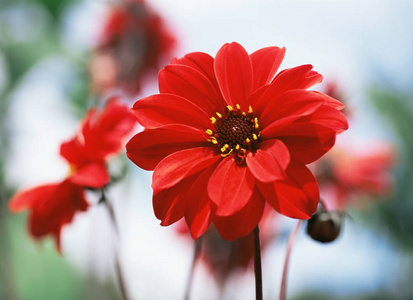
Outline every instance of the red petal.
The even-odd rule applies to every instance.
[[[288,148],[286,147],[284,143],[277,139],[272,139],[270,140],[264,141],[259,144],[259,149],[255,153],[249,152],[246,158],[247,165],[250,170],[257,180],[264,182],[271,182],[285,177],[285,171],[287,167],[290,162],[290,156]]]
[[[257,226],[260,221],[263,214],[264,209],[265,205],[265,201],[260,193],[256,187],[254,191],[246,205],[240,210],[234,214],[229,216],[224,217],[218,216],[214,216],[213,223],[217,229],[224,240],[234,240],[242,237],[250,233]]]
[[[188,149],[177,152],[171,154],[161,161],[156,167],[153,174],[152,187],[154,192],[171,187],[183,179],[199,171],[208,167],[208,166],[221,159],[221,155],[216,155],[214,147],[201,147]]]
[[[210,116],[208,115],[196,105],[182,97],[169,94],[157,94],[142,99],[136,102],[133,107],[133,111],[140,124],[146,128],[152,129],[171,124],[181,124],[205,130],[211,126]]]
[[[59,184],[47,184],[49,185],[44,185],[29,189],[20,191],[14,195],[12,199],[10,199],[9,204],[9,208],[11,212],[16,213],[21,211],[27,209],[31,208],[35,203],[49,197],[56,189]]]
[[[321,82],[323,78],[322,75],[311,69],[314,67],[311,65],[304,65],[288,69],[282,71],[275,77],[270,86],[275,89],[278,95],[286,91],[293,89],[306,89],[316,84]]]
[[[307,136],[294,136],[282,137],[280,138],[287,146],[290,152],[292,159],[299,162],[303,164],[308,164],[317,160],[327,152],[334,146],[335,140],[335,133],[329,130],[315,129],[316,134],[315,132],[313,137]]]
[[[206,144],[208,144],[203,137],[204,132],[194,128],[182,125],[173,127],[169,126],[150,130],[146,130],[137,134],[127,143],[126,148],[128,158],[141,168],[148,170],[153,170],[160,161],[170,154],[184,149],[201,147]]]
[[[260,97],[256,107],[254,107],[255,110],[262,111],[259,121],[260,127],[265,128],[269,126],[269,125],[274,126],[275,124],[270,124],[279,121],[276,124],[283,123],[285,122],[284,118],[290,122],[303,116],[305,116],[315,112],[324,102],[324,98],[317,93],[311,91],[301,90],[294,90],[286,92],[274,99],[275,95],[271,95],[271,90],[269,87],[266,92]]]
[[[312,114],[299,119],[295,122],[311,123],[321,125],[335,131],[337,134],[342,132],[348,129],[348,123],[346,118],[344,114],[336,109],[330,106],[323,105]]]
[[[311,163],[319,158],[327,152],[334,145],[335,141],[336,132],[324,126],[307,122],[294,122],[294,123],[271,127],[267,127],[270,129],[264,129],[262,133],[266,138],[278,138],[286,145],[289,150],[291,156],[291,160],[295,160],[305,164]]]
[[[183,58],[177,59],[172,63],[182,64],[193,68],[200,72],[206,77],[207,77],[214,87],[215,87],[217,94],[220,94],[218,83],[215,76],[214,67],[214,58],[208,54],[201,52],[191,52],[193,53],[186,54]]]
[[[80,186],[95,188],[100,188],[107,184],[110,180],[109,176],[106,170],[105,164],[102,162],[93,162],[79,168],[69,179],[71,182]]]
[[[85,155],[86,155],[86,151],[85,150],[84,145],[80,144],[78,138],[74,138],[70,140],[62,143],[60,147],[60,155],[65,158],[68,163],[77,166],[81,165],[84,160],[87,159]]]
[[[217,206],[216,214],[222,216],[226,216],[234,214],[245,206],[250,198],[254,188],[255,178],[249,170],[246,165],[238,165],[233,158],[227,158],[222,160],[213,173],[208,183],[208,193],[211,199]]]
[[[257,183],[258,188],[266,200],[275,210],[284,215],[292,218],[309,219],[316,209],[319,201],[319,191],[317,182],[310,170],[303,165],[296,163],[291,163],[286,172],[288,177],[284,180],[271,183]]]
[[[167,66],[159,72],[159,87],[160,93],[177,95],[186,99],[202,109],[210,116],[214,114],[224,106],[224,102],[221,96],[217,93],[216,89],[208,78],[197,70],[191,67],[186,66],[184,65],[176,64]]]
[[[117,98],[111,98],[101,112],[98,114],[93,110],[88,114],[82,127],[82,134],[83,136],[80,142],[84,143],[85,150],[89,160],[98,159],[105,159],[108,155],[117,153],[122,149],[124,138],[135,128],[136,120],[128,107],[120,102],[115,99]]]
[[[281,64],[285,54],[286,48],[270,47],[266,47],[268,48],[263,48],[251,54],[250,57],[253,69],[254,78],[253,91],[267,84],[269,84],[274,77],[278,69]]]
[[[88,204],[85,199],[83,188],[73,184],[66,180],[56,186],[52,194],[38,202],[33,206],[29,216],[29,222],[30,234],[37,239],[49,235],[53,236],[57,243],[57,247],[60,252],[60,235],[62,227],[66,224],[71,223],[74,216],[78,211],[84,211],[88,209]]]
[[[243,47],[237,43],[233,42],[233,43],[222,46],[216,55],[214,67],[215,68],[215,72],[220,89],[225,100],[230,105],[235,106],[235,104],[239,104],[243,106],[246,100],[252,92],[253,84],[253,74],[252,67],[249,55]]]
[[[162,221],[161,224],[163,226],[167,226],[174,223],[179,220],[184,216],[185,210],[185,202],[184,195],[188,188],[188,185],[191,185],[195,178],[194,177],[190,177],[183,180],[174,186],[170,188],[165,189],[158,192],[154,193],[153,198],[153,206],[155,215],[158,219]]]
[[[206,186],[209,179],[211,175],[215,168],[215,165],[213,165],[200,173],[196,180],[185,194],[185,219],[190,231],[193,238],[197,239],[207,230],[211,223],[212,212],[215,208],[208,195]]]

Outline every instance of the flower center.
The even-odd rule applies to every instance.
[[[226,107],[223,115],[217,112],[217,117],[211,117],[211,122],[214,127],[211,129],[206,130],[206,139],[216,145],[217,145],[221,152],[221,156],[225,157],[229,155],[234,154],[241,159],[241,163],[244,159],[247,151],[252,149],[259,139],[260,137],[258,118],[253,116],[253,111],[250,105],[248,112],[243,112],[237,103],[235,109],[231,106]]]

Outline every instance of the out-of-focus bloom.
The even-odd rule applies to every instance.
[[[325,201],[329,210],[344,210],[348,207],[354,205],[359,205],[363,202],[363,198],[368,198],[372,196],[386,196],[391,190],[394,182],[391,170],[395,162],[395,158],[394,149],[388,145],[380,143],[374,143],[366,147],[369,151],[358,152],[352,147],[336,147],[321,159],[314,164],[315,173],[320,186],[321,195]]]
[[[85,198],[84,188],[100,188],[107,184],[110,179],[106,167],[106,161],[109,156],[118,153],[122,148],[122,141],[133,129],[136,122],[134,117],[126,106],[114,99],[107,103],[104,109],[100,112],[92,108],[87,114],[79,132],[75,137],[61,144],[60,154],[69,164],[69,176],[61,182],[48,184],[25,190],[20,191],[9,201],[9,207],[12,212],[18,212],[29,209],[29,227],[30,235],[37,240],[45,236],[50,235],[55,238],[60,252],[60,235],[62,227],[66,224],[70,223],[77,212],[87,210],[89,205]]]
[[[254,256],[253,241],[253,234],[251,233],[233,241],[224,241],[214,226],[212,226],[203,234],[201,242],[202,246],[200,256],[201,260],[207,268],[213,275],[216,281],[222,288],[225,284],[229,276],[235,272],[248,270],[251,265]],[[274,210],[267,204],[263,216],[259,224],[260,228],[261,251],[265,251],[267,246],[278,234],[275,224],[277,220]],[[188,226],[183,222],[180,222],[177,231],[188,237]]]
[[[322,93],[305,90],[322,80],[322,76],[313,70],[310,64],[285,70],[275,76],[285,54],[285,48],[271,47],[261,49],[249,55],[243,47],[235,42],[221,47],[215,58],[201,52],[190,53],[180,59],[175,59],[159,73],[159,84],[160,94],[141,99],[134,104],[133,110],[140,124],[146,129],[134,136],[127,144],[127,155],[136,164],[145,170],[154,170],[152,186],[154,192],[153,204],[156,217],[162,221],[160,225],[169,225],[184,217],[194,239],[198,239],[212,223],[225,240],[233,240],[249,234],[260,221],[266,202],[281,214],[294,218],[307,219],[316,211],[319,198],[318,185],[313,175],[305,165],[317,160],[334,145],[336,134],[348,128],[347,120],[339,110],[343,108],[340,102]]]
[[[152,71],[155,78],[160,64],[166,58],[170,55],[175,44],[175,39],[164,23],[163,19],[151,9],[148,6],[143,0],[125,0],[112,8],[105,23],[99,44],[95,50],[90,65],[90,69],[92,77],[92,88],[97,94],[101,95],[115,88],[121,88],[123,91],[132,96],[136,94],[140,91],[142,79]]]

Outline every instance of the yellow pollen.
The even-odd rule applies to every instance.
[[[238,143],[235,148],[237,150],[241,149],[240,148],[240,145]]]
[[[253,137],[253,139],[256,140],[259,138],[257,136],[254,132]]]
[[[216,115],[220,118],[222,118],[222,115],[220,113],[216,112]]]
[[[226,151],[226,147],[225,146],[220,149],[221,152],[225,152]]]
[[[248,137],[245,141],[247,141],[245,142],[249,144],[250,143],[250,139]]]
[[[248,113],[251,113],[249,114],[253,113],[252,107],[250,105],[249,108]]]
[[[221,155],[222,157],[226,157],[232,154],[233,150],[232,148],[228,153],[222,153]]]
[[[236,104],[237,111],[238,110],[240,110],[241,109],[239,104]]]
[[[212,135],[213,134],[212,130],[208,129],[207,128],[206,132],[208,135]]]
[[[259,124],[257,122],[255,125],[256,130],[257,129],[259,128]]]
[[[211,117],[210,119],[212,124],[215,124],[216,122],[216,118],[215,117]]]
[[[229,111],[233,111],[233,110],[232,106],[228,105],[227,108]]]
[[[213,144],[218,144],[218,142],[215,137],[212,137],[211,140]]]
[[[242,112],[242,115],[246,116],[246,113],[244,112]]]

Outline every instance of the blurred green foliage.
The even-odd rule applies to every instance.
[[[402,94],[385,89],[377,89],[372,90],[370,96],[370,100],[375,106],[399,138],[401,144],[397,151],[398,163],[398,168],[395,174],[395,190],[390,201],[383,201],[371,208],[375,211],[370,215],[374,216],[378,228],[386,233],[399,245],[409,251],[413,251],[413,220],[412,216],[413,208],[413,138],[412,130],[413,118],[413,108],[410,103],[413,103],[413,96]]]

